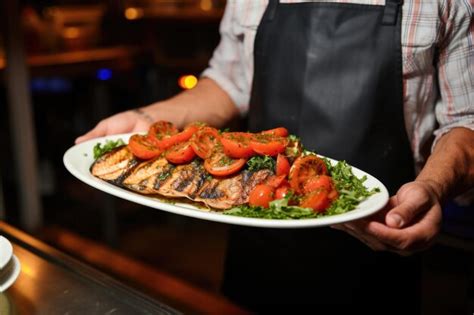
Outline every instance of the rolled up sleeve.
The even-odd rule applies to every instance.
[[[242,49],[240,40],[233,30],[234,16],[234,6],[233,2],[229,1],[226,6],[223,17],[221,21],[219,30],[221,38],[217,47],[214,51],[211,59],[208,68],[204,70],[201,76],[210,78],[218,84],[230,97],[241,114],[243,115],[247,114],[250,95],[249,87],[246,83],[244,71],[245,71],[244,61],[241,54]]]
[[[440,98],[436,104],[436,117],[440,127],[434,132],[435,136],[434,146],[442,135],[448,132],[455,127],[463,127],[474,130],[474,37],[473,8],[467,0],[463,0],[456,3],[447,13],[445,21],[445,28],[444,37],[439,50],[438,76],[439,84]]]

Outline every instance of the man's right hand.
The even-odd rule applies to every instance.
[[[146,131],[153,122],[153,119],[143,110],[130,110],[128,111],[122,112],[102,120],[91,130],[85,134],[77,138],[74,142],[77,144],[85,141],[91,139],[108,135]]]

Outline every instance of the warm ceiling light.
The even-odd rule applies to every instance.
[[[141,18],[143,15],[143,10],[139,8],[130,7],[126,9],[124,14],[127,20],[133,20]]]
[[[186,89],[191,89],[195,87],[197,85],[198,81],[197,77],[193,75],[182,75],[178,80],[178,84],[181,88]]]
[[[64,38],[70,39],[74,39],[79,37],[80,33],[80,32],[79,28],[75,27],[67,27],[63,30],[62,34],[63,33]]]
[[[210,11],[212,8],[213,7],[212,0],[201,0],[200,3],[200,8],[204,11]]]

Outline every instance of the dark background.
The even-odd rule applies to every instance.
[[[183,217],[144,207],[109,196],[84,184],[69,174],[63,165],[62,158],[66,150],[73,145],[75,138],[89,130],[101,119],[116,113],[164,99],[182,91],[177,80],[184,75],[200,76],[219,41],[218,27],[225,1],[58,1],[20,1],[20,16],[24,40],[30,77],[28,90],[31,94],[41,207],[43,211],[43,224],[29,233],[87,262],[85,252],[79,252],[61,236],[74,236],[78,242],[87,240],[203,289],[218,294],[222,273],[227,231],[227,225]],[[445,208],[445,221],[439,242],[430,250],[424,253],[424,314],[472,314],[473,309],[473,213],[468,208],[451,205]],[[11,124],[7,102],[4,65],[0,61],[0,143],[3,150],[0,167],[1,185],[0,214],[8,223],[23,229],[19,210],[21,197],[16,161],[13,155],[12,135],[23,127]],[[5,32],[4,26],[0,40],[0,58],[4,63]],[[134,279],[115,273],[113,274],[137,286]],[[111,273],[105,266],[98,266]]]

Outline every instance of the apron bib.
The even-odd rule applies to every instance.
[[[283,126],[302,139],[304,146],[320,154],[347,162],[379,178],[393,195],[402,184],[414,180],[413,161],[404,123],[403,106],[401,38],[401,1],[387,0],[385,6],[317,2],[285,4],[270,0],[257,32],[254,51],[254,74],[248,124],[251,132]],[[360,311],[364,314],[408,314],[417,312],[418,256],[402,257],[389,253],[376,253],[346,233],[327,228],[307,229],[263,229],[232,226],[230,232],[223,288],[224,293],[236,302],[260,313],[279,311],[286,305],[293,311],[310,307],[329,307],[333,310]],[[376,305],[390,308],[379,309]]]

